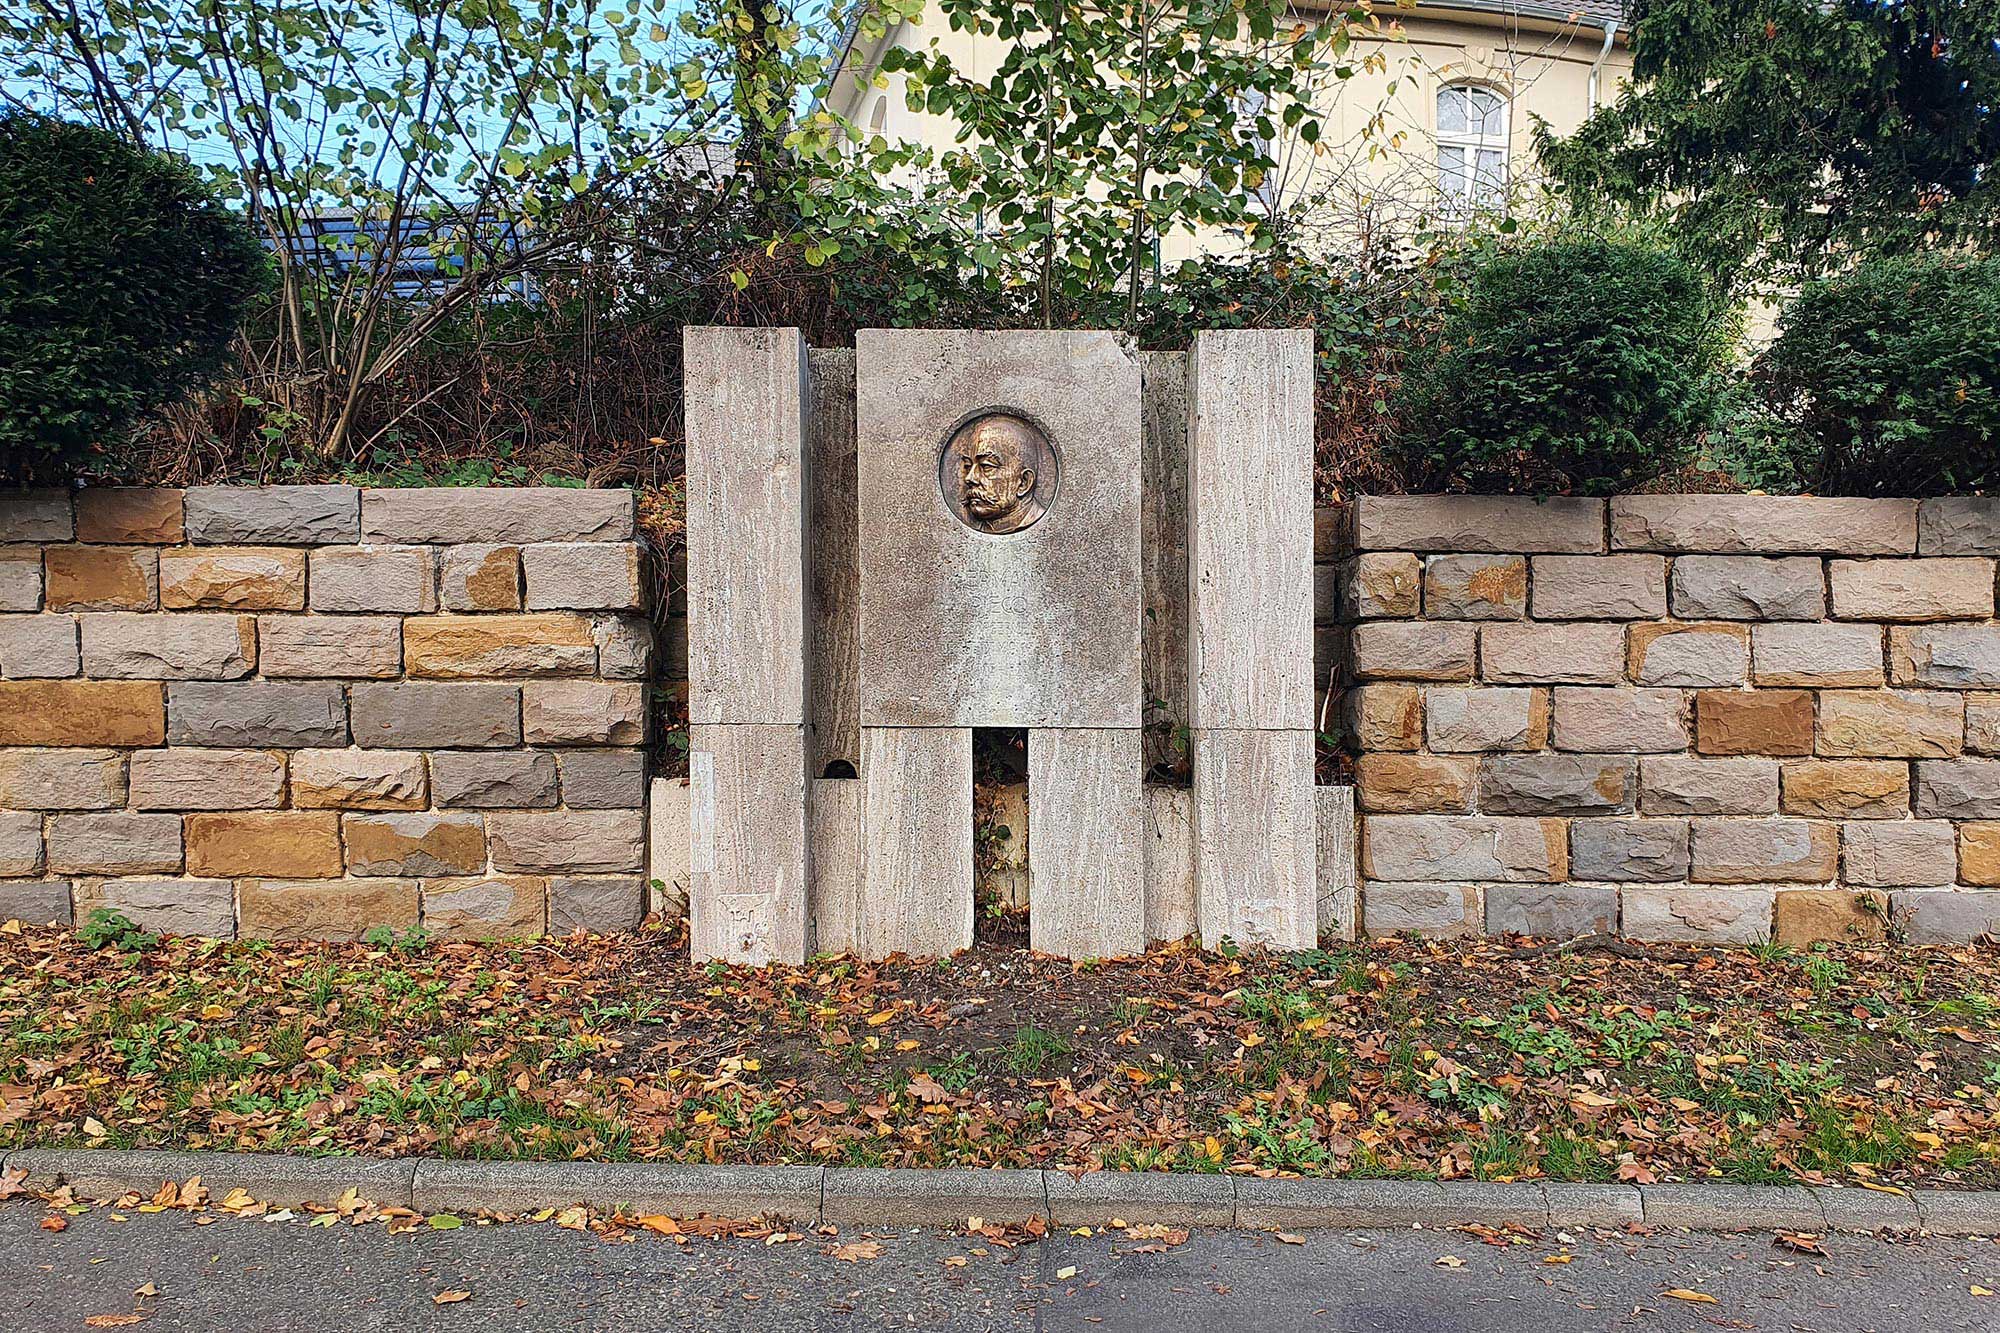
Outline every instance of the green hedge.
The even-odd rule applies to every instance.
[[[1666,251],[1630,240],[1562,239],[1505,250],[1476,266],[1464,298],[1450,311],[1438,333],[1412,356],[1393,406],[1401,430],[1395,446],[1412,489],[1601,494],[1630,488],[1681,465],[1717,414],[1736,326],[1728,308],[1689,263]]]
[[[1800,292],[1781,317],[1779,337],[1755,362],[1752,378],[1771,417],[1753,455],[1759,484],[1843,495],[1922,495],[1982,491],[2000,484],[2000,260],[1920,257],[1870,259],[1846,274],[1812,283]]]
[[[178,158],[137,148],[107,131],[26,114],[0,117],[0,475],[15,480],[58,476],[87,467],[141,415],[204,383],[220,368],[248,301],[266,283],[268,260],[245,226],[204,189],[189,166]]]

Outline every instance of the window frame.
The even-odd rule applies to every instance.
[[[1432,102],[1434,157],[1437,184],[1447,214],[1469,216],[1483,212],[1505,212],[1511,204],[1512,174],[1511,145],[1513,96],[1508,88],[1479,78],[1454,78],[1437,85]],[[1448,95],[1486,94],[1494,100],[1500,120],[1499,134],[1442,128],[1443,104]],[[1444,154],[1447,149],[1457,149],[1463,156],[1463,190],[1457,193],[1448,188]],[[1498,152],[1500,169],[1497,181],[1482,174],[1477,166],[1480,152]],[[1466,108],[1472,108],[1469,95]],[[1482,115],[1482,125],[1489,119]]]

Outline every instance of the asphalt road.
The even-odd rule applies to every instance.
[[[43,1206],[17,1200],[0,1207],[0,1329],[21,1333],[111,1326],[90,1316],[144,1314],[143,1330],[733,1330],[960,1329],[1379,1330],[1402,1333],[1430,1330],[1807,1330],[1819,1333],[2000,1329],[2000,1296],[1974,1296],[1973,1286],[2000,1292],[2000,1245],[1990,1240],[1826,1238],[1824,1258],[1781,1250],[1768,1235],[1545,1236],[1535,1244],[1500,1249],[1464,1232],[1311,1232],[1292,1245],[1269,1233],[1206,1231],[1160,1253],[1124,1236],[1061,1236],[1008,1251],[965,1237],[929,1232],[877,1232],[881,1256],[848,1263],[831,1256],[828,1236],[772,1246],[754,1240],[698,1240],[682,1245],[644,1234],[622,1244],[541,1224],[475,1225],[391,1237],[385,1229],[224,1218],[202,1227],[182,1212],[112,1218],[102,1207],[72,1218],[61,1234],[42,1229]],[[1716,1303],[1692,1303],[1663,1294],[1674,1287],[1713,1295]],[[471,1295],[442,1307],[432,1297],[454,1289]],[[158,1296],[134,1296],[148,1282]]]

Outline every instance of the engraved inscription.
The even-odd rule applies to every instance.
[[[1057,491],[1058,458],[1051,443],[1040,429],[1020,416],[997,411],[974,418],[956,430],[943,449],[939,465],[939,486],[949,508],[960,521],[977,531],[997,535],[1015,534],[1031,526],[1045,514]]]

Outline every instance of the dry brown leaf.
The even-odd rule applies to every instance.
[[[1673,1288],[1663,1292],[1664,1296],[1686,1302],[1704,1304],[1719,1304],[1718,1299],[1712,1295],[1684,1288]]]
[[[470,1290],[462,1289],[449,1289],[436,1293],[433,1297],[433,1304],[439,1306],[463,1302],[469,1299],[472,1294]]]

